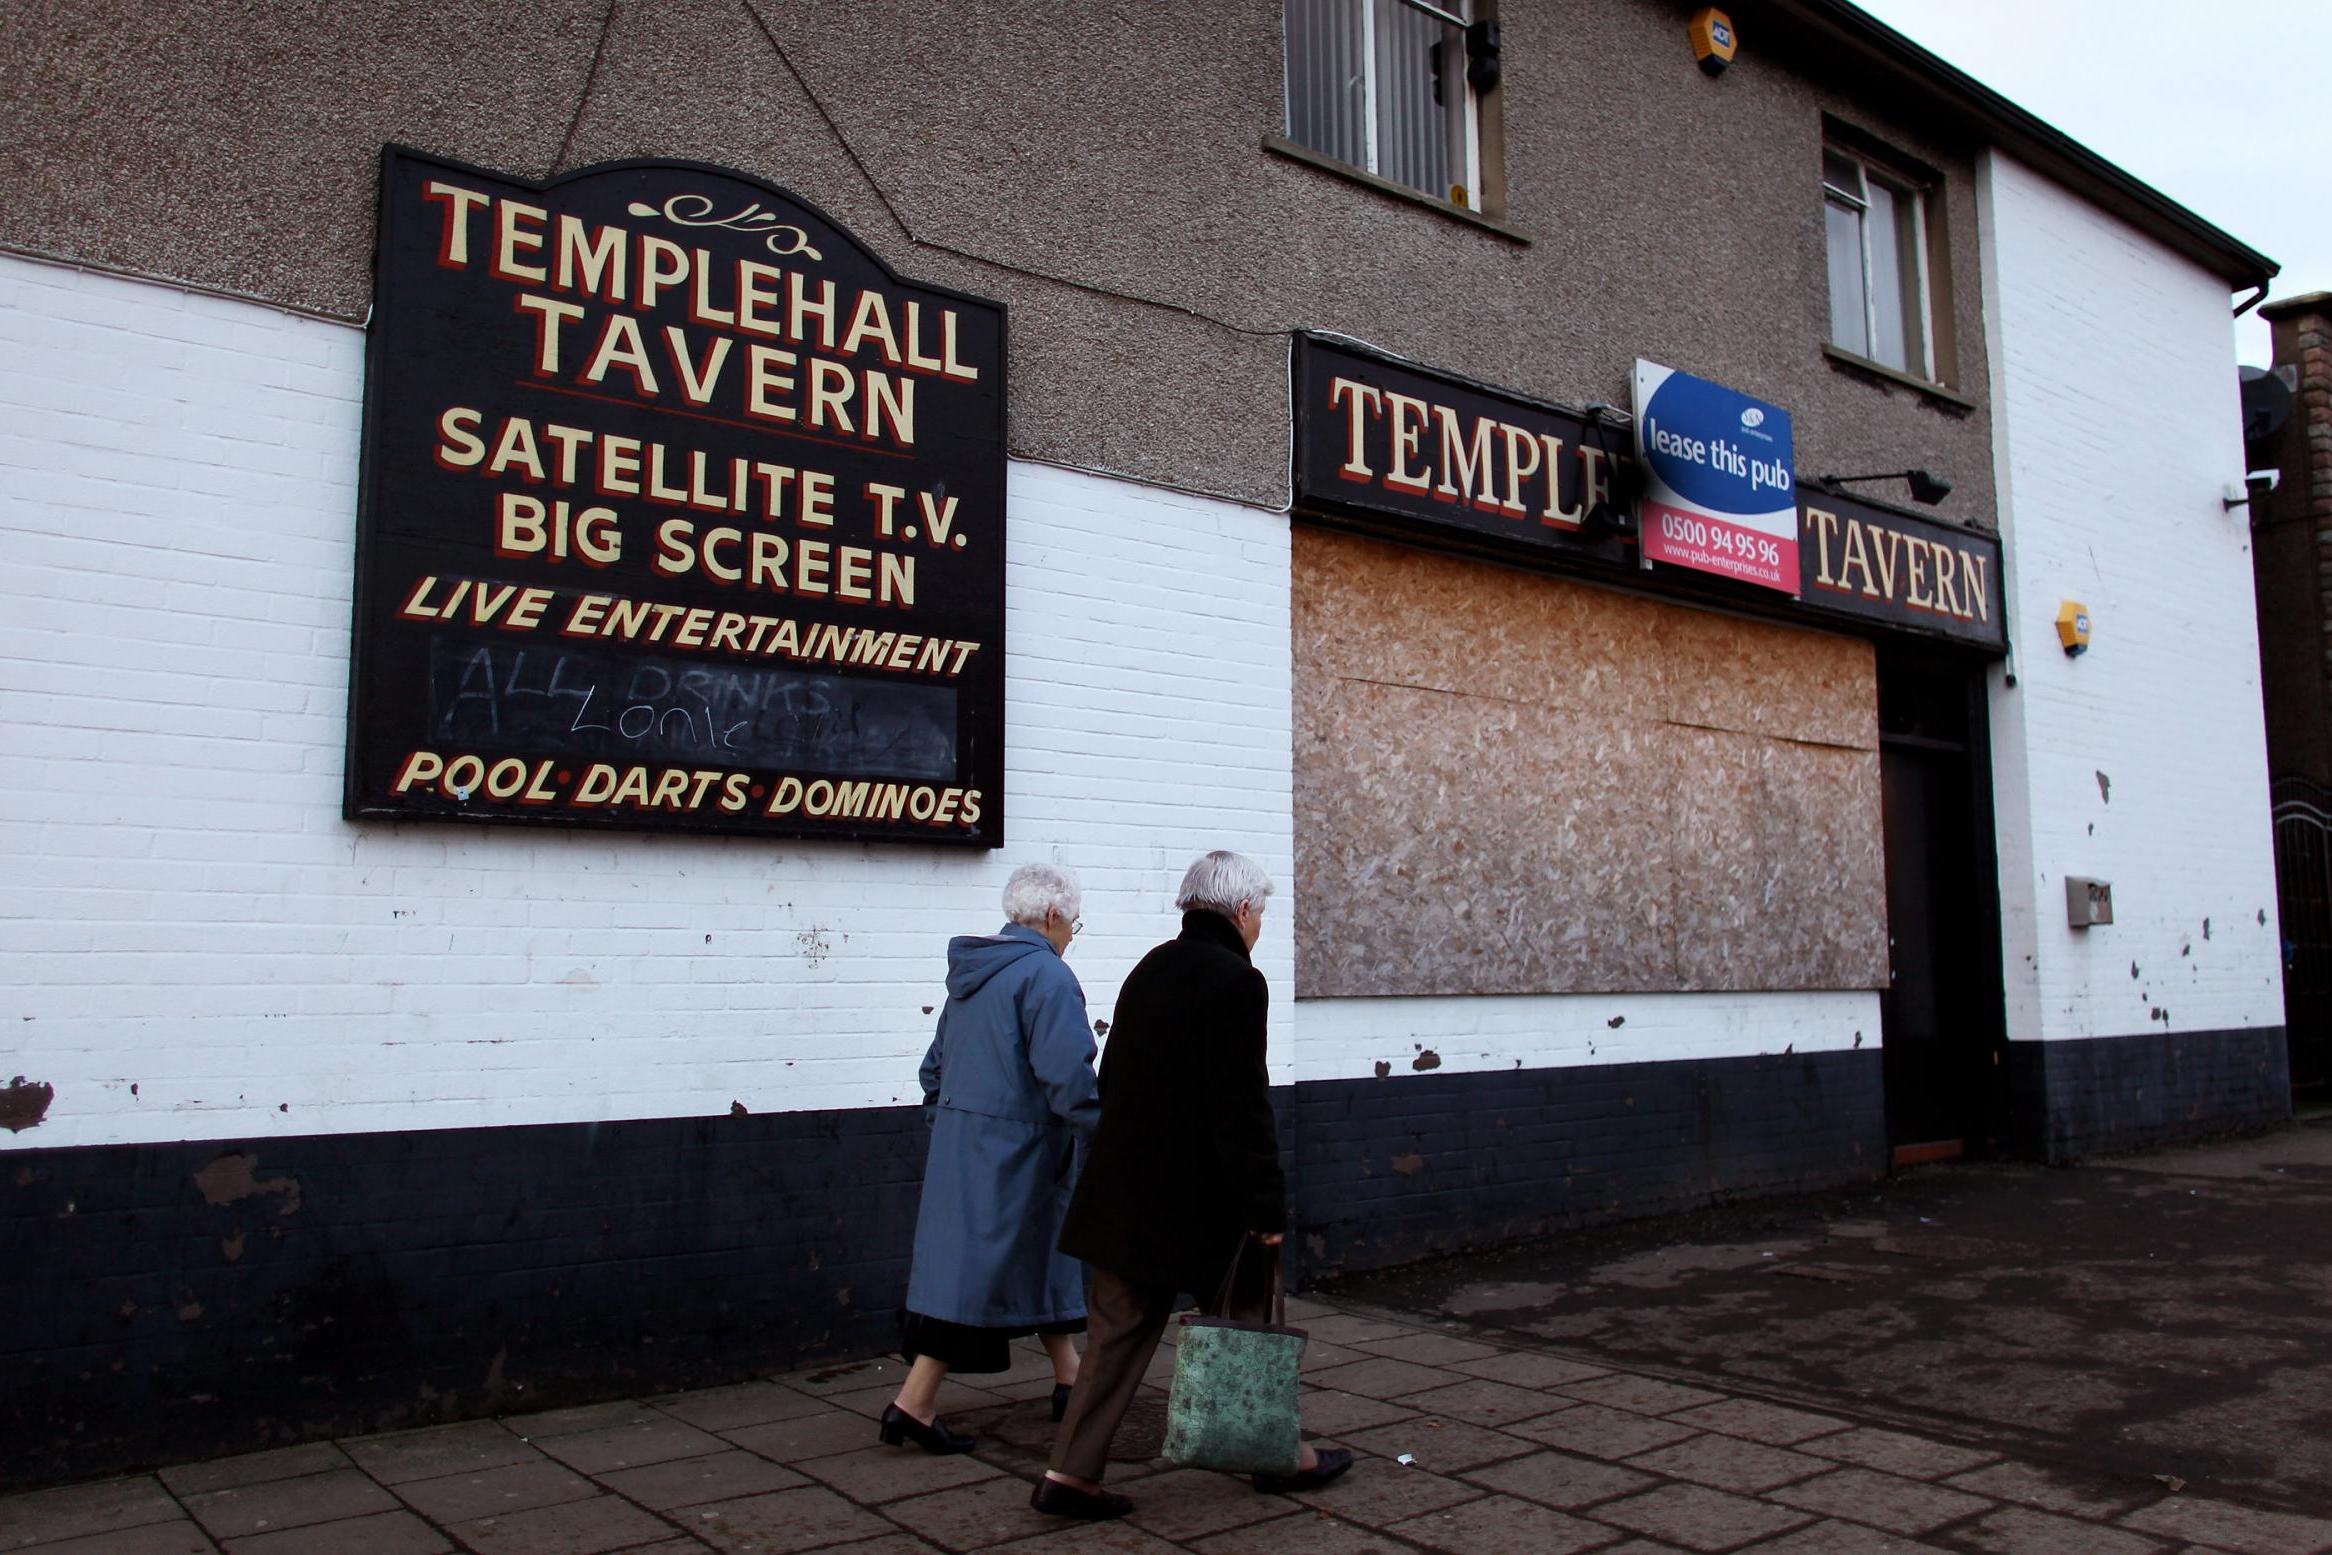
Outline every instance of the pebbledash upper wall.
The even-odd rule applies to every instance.
[[[526,178],[631,156],[689,158],[730,166],[805,196],[850,228],[902,275],[1005,300],[1011,312],[1011,451],[1276,508],[1288,499],[1288,330],[1336,329],[1429,364],[1558,401],[1625,403],[1636,356],[1676,365],[1793,409],[1802,470],[1934,468],[1956,483],[1945,517],[1989,525],[1993,514],[1971,146],[1903,120],[1904,94],[1853,96],[1846,63],[1794,69],[1786,40],[1748,15],[1743,59],[1717,81],[1693,68],[1680,5],[1650,0],[1504,5],[1503,218],[1527,243],[1265,150],[1284,122],[1280,0],[1213,0],[1095,13],[1019,3],[816,5],[775,0],[350,3],[311,8],[61,3],[12,9],[0,33],[0,248],[174,279],[357,321],[367,313],[379,147],[391,140]],[[1972,407],[1831,364],[1820,175],[1826,114],[1941,172],[1955,345],[1945,376]]]

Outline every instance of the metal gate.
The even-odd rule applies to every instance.
[[[2276,778],[2271,788],[2291,1078],[2294,1089],[2332,1085],[2332,791],[2303,777]]]

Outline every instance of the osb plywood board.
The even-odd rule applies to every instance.
[[[1635,662],[1634,623],[1610,606],[1619,595],[1551,582],[1545,578],[1297,525],[1291,543],[1295,665],[1333,675],[1584,712],[1611,712],[1640,720],[1655,717],[1664,688]]]
[[[1323,693],[1297,717],[1296,782],[1298,986],[1304,993],[1542,992],[1548,967],[1567,968],[1570,986],[1612,989],[1669,986],[1645,975],[1673,963],[1664,942],[1670,827],[1658,803],[1640,804],[1627,779],[1657,758],[1644,746],[1662,733],[1656,724],[1591,722],[1561,709],[1353,680],[1327,680],[1306,687]],[[1656,969],[1635,964],[1657,946]]]
[[[1299,526],[1293,541],[1298,990],[1305,996],[1878,987],[1886,976],[1874,661],[1867,645]]]

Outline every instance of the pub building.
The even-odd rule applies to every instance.
[[[1104,1050],[1119,982],[1175,924],[1173,886],[1206,848],[1249,852],[1279,885],[1260,943],[1299,1274],[1307,1279],[1756,1194],[1856,1184],[1953,1156],[2069,1159],[2288,1115],[2278,943],[2229,314],[2263,295],[2274,264],[1841,0],[1531,7],[1480,0],[1202,0],[1113,28],[1064,28],[1047,7],[652,8],[554,0],[517,27],[447,7],[320,11],[290,48],[262,13],[220,10],[202,26],[124,5],[87,33],[0,33],[0,316],[12,333],[1,490],[0,937],[13,1367],[0,1415],[18,1485],[371,1429],[652,1393],[882,1352],[903,1290],[925,1140],[917,1081],[952,935],[991,931],[1013,866],[1058,861],[1085,886],[1075,967]]]

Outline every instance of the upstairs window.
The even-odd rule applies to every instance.
[[[1928,263],[1931,190],[1885,171],[1854,153],[1828,146],[1823,159],[1832,344],[1842,351],[1933,382],[1938,378],[1933,306]]]
[[[1496,23],[1472,20],[1480,0],[1453,0],[1445,6],[1418,0],[1287,0],[1284,9],[1288,134],[1295,143],[1360,170],[1461,207],[1481,208],[1481,141],[1477,98],[1496,84]]]

